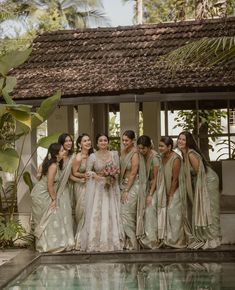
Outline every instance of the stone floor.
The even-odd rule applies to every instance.
[[[10,249],[8,250],[0,250],[0,266],[5,263],[12,259],[13,258],[21,252],[21,250],[17,249]]]

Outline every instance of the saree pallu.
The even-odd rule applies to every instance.
[[[160,158],[156,152],[152,152],[152,153],[146,162],[140,162],[140,167],[144,168],[140,170],[141,174],[140,175],[145,173],[147,181],[146,183],[146,189],[144,189],[143,200],[144,213],[143,216],[143,232],[141,236],[139,236],[139,241],[143,248],[155,249],[160,247],[162,243],[161,231],[164,226],[159,227],[158,218],[158,199],[157,184],[155,190],[152,196],[152,201],[150,205],[146,206],[146,198],[150,188],[151,184],[150,185],[151,174],[153,174],[154,167],[157,166],[159,169],[160,162]],[[165,218],[162,222],[165,223]],[[141,197],[141,191],[139,195]]]
[[[205,249],[218,247],[221,242],[220,224],[219,203],[219,180],[217,174],[209,167],[205,170],[201,156],[195,150],[190,150],[186,156],[184,164],[185,184],[185,188],[187,195],[187,214],[188,226],[186,229],[189,243],[188,247],[194,249],[201,248]],[[197,174],[192,170],[188,155],[191,153],[195,154],[199,161],[199,168]]]
[[[121,216],[123,228],[125,236],[124,244],[124,248],[130,250],[139,250],[139,245],[137,239],[137,232],[136,234],[137,228],[137,210],[140,184],[138,175],[136,175],[135,179],[128,193],[128,200],[125,204],[121,203]],[[131,160],[133,156],[136,152],[136,150],[133,150],[127,154],[124,158],[121,158],[120,166],[121,165],[120,187],[122,191],[125,188],[128,182],[128,179],[124,177],[126,170],[131,168]]]
[[[181,178],[182,173],[183,175],[182,164],[179,175],[179,185],[173,195],[172,199],[170,203],[167,207],[166,218],[166,228],[164,240],[164,244],[171,247],[176,248],[186,248],[186,238],[184,228],[184,219],[185,215],[184,202],[184,192],[182,187]],[[164,177],[165,181],[166,191],[169,192],[171,187],[173,171],[173,165],[174,161],[178,158],[181,160],[180,156],[175,153],[163,166],[164,170]]]
[[[81,231],[84,224],[85,201],[86,183],[87,182],[80,181],[75,183],[74,184],[75,205],[75,223],[76,227],[75,238],[75,248],[76,250],[80,250],[81,248]]]

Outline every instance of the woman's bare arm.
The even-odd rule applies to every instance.
[[[52,200],[52,201],[56,200],[57,194],[54,190],[54,184],[55,176],[57,171],[57,167],[56,163],[53,163],[49,166],[48,171],[48,178],[47,185],[49,194]]]

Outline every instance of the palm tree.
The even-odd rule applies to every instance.
[[[210,38],[209,37],[198,40],[185,45],[171,52],[162,58],[160,61],[165,61],[170,68],[174,69],[179,68],[185,66],[193,65],[197,66],[212,66],[220,64],[225,64],[229,62],[231,65],[231,62],[235,63],[235,36],[226,36],[222,37],[218,37]]]
[[[41,31],[50,30],[77,28],[86,27],[94,24],[98,24],[103,22],[107,20],[102,12],[102,5],[99,0],[17,0],[5,0],[2,4],[0,12],[0,21],[2,20],[17,19],[22,22],[27,22],[27,23],[36,25]],[[7,11],[11,11],[10,15],[3,12],[7,10]],[[2,18],[1,16],[2,11]]]

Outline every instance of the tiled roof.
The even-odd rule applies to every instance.
[[[235,69],[230,66],[210,68],[201,67],[200,69],[185,68],[174,74],[164,68],[156,65],[157,58],[186,43],[204,37],[235,36],[235,17],[232,18],[174,23],[150,24],[146,25],[123,27],[57,31],[40,35],[34,40],[33,51],[28,62],[14,72],[17,76],[18,84],[14,94],[17,99],[26,99],[43,98],[52,94],[56,89],[61,88],[64,97],[71,97],[105,95],[127,93],[140,93],[152,91],[188,91],[224,89],[228,90],[235,87]]]

